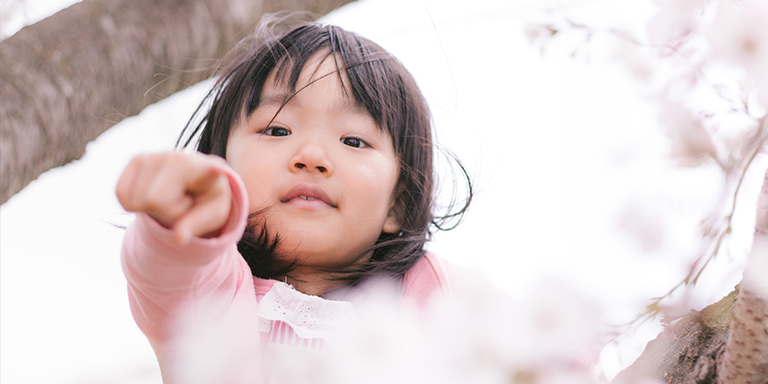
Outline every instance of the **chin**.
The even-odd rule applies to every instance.
[[[340,270],[366,259],[370,257],[372,253],[366,255],[361,257],[365,250],[354,251],[346,250],[339,250],[338,247],[331,247],[327,248],[321,247],[317,247],[307,248],[300,245],[293,246],[283,243],[281,246],[281,251],[285,251],[285,255],[295,261],[301,266],[334,270]]]

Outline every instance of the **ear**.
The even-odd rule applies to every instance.
[[[382,231],[386,233],[393,234],[398,232],[400,228],[400,226],[396,219],[394,215],[389,215],[386,219],[383,226]]]
[[[404,209],[402,208],[403,204],[399,198],[395,198],[386,218],[383,225],[382,232],[393,234],[399,232],[400,228],[400,224],[404,217]]]

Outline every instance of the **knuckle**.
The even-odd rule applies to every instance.
[[[142,205],[146,210],[157,213],[162,212],[165,205],[157,200],[152,198],[151,198],[144,200]]]
[[[153,191],[143,196],[141,203],[142,207],[146,210],[150,212],[166,214],[169,212],[174,205],[170,197],[163,193],[157,191]]]

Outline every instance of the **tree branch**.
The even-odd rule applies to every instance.
[[[253,31],[264,13],[279,11],[304,11],[318,17],[352,0],[85,0],[31,26],[0,42],[0,122],[0,205],[45,171],[81,157],[87,144],[112,125],[153,103],[210,76],[218,61],[235,43]]]
[[[748,260],[737,301],[734,308],[734,317],[725,349],[723,358],[718,364],[719,377],[718,384],[763,384],[768,383],[768,219],[768,171],[767,171],[757,205],[758,209],[754,242]]]

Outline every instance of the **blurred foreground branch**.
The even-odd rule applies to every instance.
[[[656,380],[672,384],[714,383],[727,384],[768,384],[768,280],[766,274],[768,263],[768,171],[765,178],[757,206],[757,221],[754,241],[742,282],[726,297],[700,311],[693,310],[687,315],[669,324],[655,340],[649,342],[641,356],[629,367],[618,375],[613,382],[617,384],[638,383],[650,380]]]
[[[703,272],[714,258],[725,251],[723,244],[732,233],[732,223],[745,177],[753,162],[768,146],[766,127],[768,123],[768,44],[763,27],[768,19],[768,6],[765,2],[748,0],[714,2],[694,0],[655,1],[656,12],[648,21],[644,37],[624,28],[596,29],[585,23],[568,20],[528,25],[527,34],[533,43],[541,44],[542,53],[545,45],[568,30],[582,35],[584,44],[588,44],[595,35],[612,36],[616,42],[615,55],[646,88],[650,99],[659,106],[659,125],[669,140],[670,156],[678,165],[688,167],[719,167],[724,181],[719,202],[703,221],[700,230],[702,236],[701,249],[684,279],[664,295],[653,300],[639,320],[667,314],[663,305],[677,289],[694,287]],[[736,289],[719,302],[669,322],[663,332],[646,346],[644,353],[614,380],[616,384],[653,382],[680,383],[768,384],[768,182],[768,173],[758,200],[756,228],[752,247],[741,283]]]

